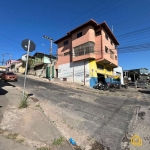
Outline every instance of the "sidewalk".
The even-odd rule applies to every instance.
[[[27,75],[28,78],[30,78],[41,81],[47,82],[51,82],[51,83],[59,85],[65,87],[73,88],[77,90],[83,91],[90,92],[98,94],[103,94],[112,95],[112,93],[115,93],[116,96],[116,94],[118,95],[127,94],[129,92],[134,91],[138,91],[138,89],[130,88],[130,87],[127,89],[118,89],[114,92],[104,91],[97,90],[90,87],[89,86],[78,83],[68,81],[64,81],[57,79],[52,79],[52,81],[49,81],[49,79],[36,76],[31,75]],[[24,75],[21,74],[17,74],[22,76]]]
[[[85,91],[90,92],[96,93],[100,93],[100,91],[98,90],[96,90],[86,85],[84,85],[81,83],[82,84],[68,81],[64,81],[57,79],[59,80],[55,79],[52,79],[52,81],[49,81],[49,79],[36,76],[31,75],[27,75],[28,78],[31,78],[37,80],[46,82],[50,82],[61,86],[69,87],[70,89],[70,87],[76,89]],[[18,75],[23,76],[23,74],[18,73]],[[108,91],[103,91],[106,93],[108,93]]]
[[[83,87],[90,90],[94,90],[92,88],[86,85],[84,85],[81,83],[82,84],[68,81],[64,81],[57,79],[53,79],[50,81],[49,79],[42,77],[40,77],[32,75],[27,75],[28,78],[37,79],[41,81],[50,82],[58,84],[63,84],[67,86],[69,86],[78,87],[76,86],[83,88]],[[25,76],[23,74],[17,73],[18,75]]]
[[[30,97],[28,100],[29,107],[28,108],[20,109],[18,107],[20,103],[22,93],[19,88],[15,87],[14,88],[11,84],[0,81],[1,82],[0,95],[1,95],[0,100],[1,107],[0,110],[0,117],[1,115],[0,124],[0,150],[2,149],[13,150],[26,150],[24,149],[32,150],[43,147],[52,149],[53,150],[73,150],[72,146],[64,139],[66,138],[62,138],[62,134],[58,130],[51,120],[46,117],[38,102],[34,102]],[[6,103],[3,102],[6,101]]]

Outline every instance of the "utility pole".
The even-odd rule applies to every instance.
[[[43,38],[50,40],[50,81],[52,78],[52,61],[53,63],[52,56],[52,45],[53,39],[49,37],[44,35]]]
[[[3,58],[2,65],[4,64],[4,56],[7,54],[10,56],[10,61],[11,59],[11,57],[12,55],[8,53],[5,53],[6,54],[2,54]]]
[[[2,54],[3,58],[2,63],[3,66],[4,60],[4,55],[6,54]]]

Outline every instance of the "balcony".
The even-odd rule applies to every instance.
[[[72,60],[73,60],[73,62],[86,59],[95,59],[95,55],[93,51],[92,53],[88,53],[81,55],[75,55]]]
[[[91,59],[89,58],[93,59],[94,58],[95,60],[94,47],[94,43],[92,42],[88,42],[86,43],[85,43],[76,47],[73,48],[74,53],[73,54],[73,61],[77,61],[85,59]]]

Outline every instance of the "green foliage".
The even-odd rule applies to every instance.
[[[28,96],[29,95],[25,93],[24,96],[24,97],[21,101],[19,105],[19,109],[23,108],[27,108],[28,106],[27,100]]]
[[[34,60],[30,58],[28,60],[28,69],[30,69],[34,62]],[[23,61],[22,63],[22,67],[24,67],[25,69],[26,65],[26,61]]]
[[[62,137],[58,138],[60,139],[54,139],[53,144],[54,145],[59,145],[63,142],[64,138]]]
[[[28,107],[28,104],[26,100],[23,100],[20,102],[19,109],[26,108]]]
[[[13,133],[9,133],[6,137],[6,138],[14,140],[17,138],[18,134],[17,133],[11,134]]]

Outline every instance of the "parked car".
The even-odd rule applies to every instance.
[[[3,79],[1,80],[8,81],[17,81],[17,75],[12,72],[4,72],[1,77]]]
[[[0,79],[2,75],[5,71],[2,71],[1,69],[0,74]]]
[[[146,88],[147,90],[147,85],[146,81],[140,80],[138,82],[137,80],[136,87],[139,88]]]
[[[134,87],[135,89],[136,85],[135,82],[130,82],[126,85],[128,85],[128,87]]]

